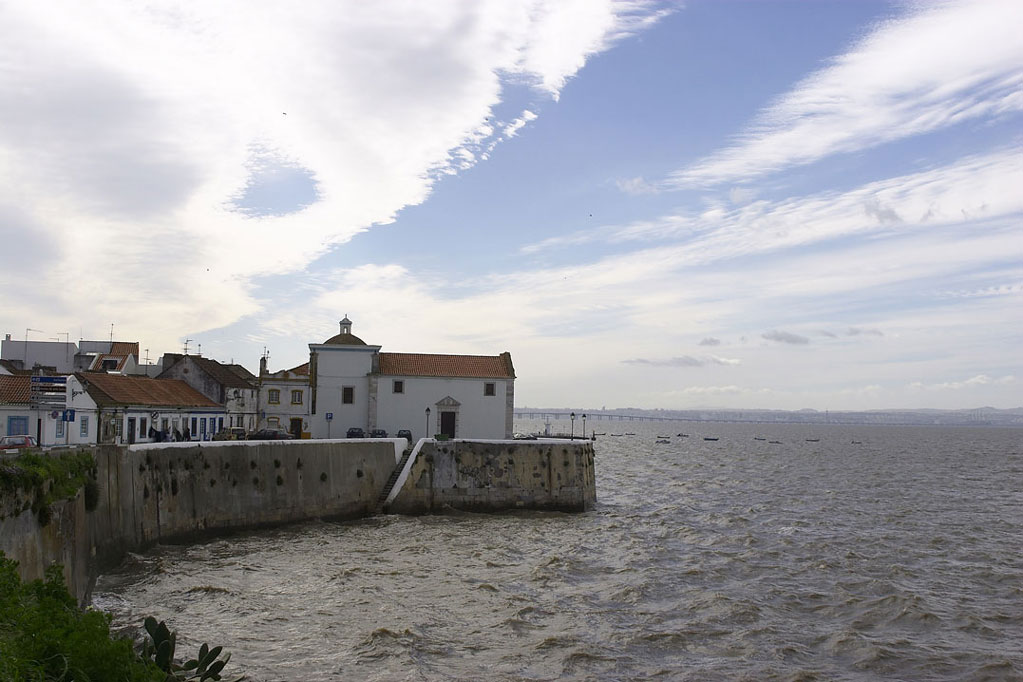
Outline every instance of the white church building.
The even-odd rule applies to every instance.
[[[309,421],[312,438],[344,438],[349,428],[362,428],[368,436],[374,429],[384,429],[393,437],[400,430],[410,430],[414,439],[442,434],[452,438],[481,439],[507,439],[512,437],[515,375],[510,353],[506,352],[493,356],[455,355],[381,352],[381,346],[369,345],[352,333],[352,321],[346,317],[340,323],[340,333],[319,344],[310,344],[309,376],[311,397]]]

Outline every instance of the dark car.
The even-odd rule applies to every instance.
[[[0,450],[8,450],[25,448],[38,447],[38,443],[35,437],[27,435],[8,435],[0,438]]]
[[[410,430],[406,429],[397,430],[396,437],[400,438],[404,438],[411,443],[412,439],[412,434]]]
[[[262,429],[248,433],[247,440],[289,440],[293,439],[293,435],[285,431],[278,429]]]
[[[387,438],[388,434],[386,430],[380,429],[373,429],[371,432],[369,437],[374,438]]]
[[[363,429],[358,427],[353,427],[348,429],[346,436],[348,438],[365,438],[365,433]]]

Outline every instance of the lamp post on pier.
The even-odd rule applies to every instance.
[[[571,428],[571,439],[575,440],[574,439],[574,423],[576,416],[574,412],[570,412]]]
[[[582,436],[584,440],[586,437],[586,427],[585,429],[587,416],[586,414],[582,414],[581,416],[582,420]]]
[[[430,426],[429,428],[431,410],[429,406],[425,409],[426,423],[426,427],[424,435],[425,438],[429,438],[429,434]]]

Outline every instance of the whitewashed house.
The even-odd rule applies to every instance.
[[[182,381],[174,379],[157,379],[141,376],[89,372],[74,374],[67,379],[67,408],[74,411],[74,421],[68,424],[68,443],[115,443],[119,444],[157,441],[169,437],[173,440],[208,440],[224,426],[226,412],[224,407],[212,401]]]
[[[368,433],[375,429],[383,429],[393,436],[401,428],[411,431],[414,439],[442,434],[452,438],[503,439],[512,437],[515,375],[510,353],[491,356],[380,352],[381,346],[369,345],[352,333],[352,322],[346,316],[340,323],[340,333],[320,344],[310,344],[309,374],[312,397],[309,416],[313,438],[344,437],[350,427],[362,428]]]
[[[68,426],[65,411],[66,395],[65,391],[66,377],[61,376],[19,373],[12,375],[0,375],[0,435],[31,435],[43,446],[61,445],[67,443]]]
[[[310,424],[310,407],[311,401],[309,363],[305,363],[294,368],[272,372],[267,371],[267,361],[264,356],[260,361],[259,388],[259,417],[258,428],[280,429],[289,432],[297,439],[311,437]]]
[[[159,374],[158,379],[180,379],[212,401],[224,406],[227,416],[226,427],[243,428],[249,432],[256,428],[258,411],[257,378],[241,365],[223,363],[197,355],[168,354],[164,355],[161,361],[163,371]]]

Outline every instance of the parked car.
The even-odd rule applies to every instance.
[[[373,429],[371,432],[369,437],[374,438],[387,438],[388,434],[386,430],[382,429]]]
[[[255,431],[249,433],[247,437],[248,440],[289,440],[293,439],[293,435],[281,429],[276,429],[268,428]]]
[[[346,434],[346,438],[365,438],[365,433],[363,429],[359,427],[353,427],[349,428]]]
[[[0,438],[0,450],[14,450],[24,448],[38,447],[38,443],[35,437],[27,435],[7,435]]]
[[[247,438],[244,428],[236,427],[229,427],[221,430],[213,436],[213,440],[217,441],[230,440],[243,440]]]
[[[404,438],[411,443],[412,439],[412,434],[410,430],[406,429],[401,429],[396,432],[396,437],[400,438]]]

